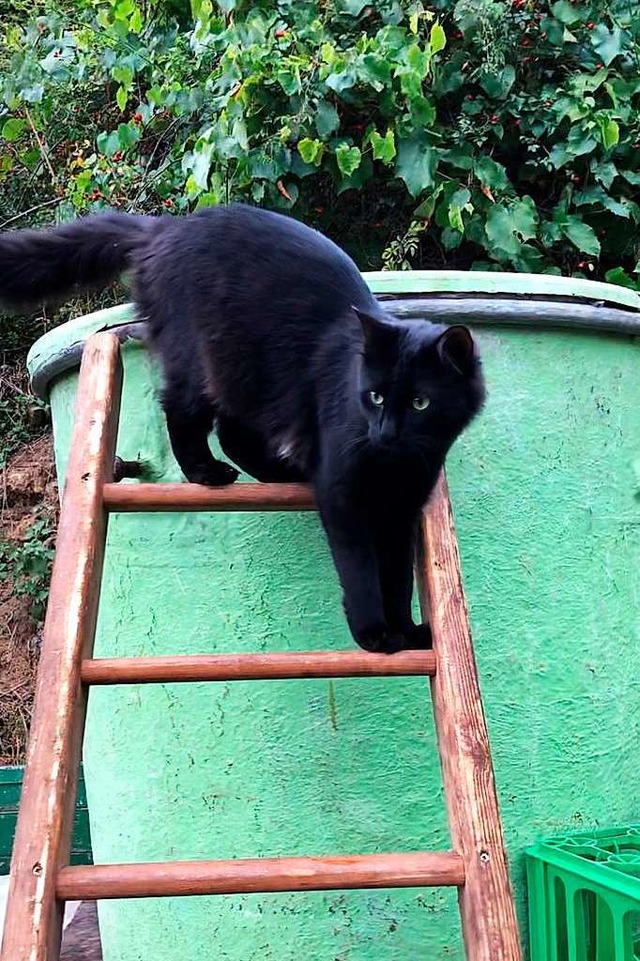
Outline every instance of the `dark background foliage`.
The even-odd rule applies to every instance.
[[[512,0],[437,0],[432,4],[352,0],[251,2],[96,0],[57,1],[34,16],[31,4],[9,3],[0,67],[3,84],[0,111],[0,225],[11,227],[63,219],[107,206],[176,213],[237,199],[283,209],[322,228],[353,253],[361,266],[489,268],[557,272],[637,284],[640,169],[640,20],[633,17],[634,0]]]

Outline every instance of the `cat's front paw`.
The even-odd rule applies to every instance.
[[[356,641],[360,647],[369,652],[376,653],[392,654],[402,650],[406,643],[405,637],[400,633],[392,631],[385,625],[376,625],[376,626],[357,631],[354,635]]]
[[[214,487],[224,486],[232,484],[236,481],[239,475],[239,471],[230,465],[223,462],[216,462],[215,466],[212,466],[197,470],[191,471],[187,479],[191,483]]]
[[[429,623],[424,623],[417,625],[412,624],[402,632],[405,639],[403,649],[408,650],[428,650],[432,648],[433,642],[431,629]]]

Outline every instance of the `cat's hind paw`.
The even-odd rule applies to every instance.
[[[187,478],[190,483],[213,487],[226,486],[234,483],[237,479],[239,475],[239,471],[231,465],[218,460],[215,464],[198,470],[191,471]]]

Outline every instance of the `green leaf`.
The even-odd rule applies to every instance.
[[[444,189],[444,186],[441,182],[430,195],[418,206],[414,212],[414,218],[420,218],[429,221],[433,216],[436,204],[437,201]]]
[[[533,201],[529,196],[506,207],[497,204],[491,208],[487,217],[485,228],[490,244],[503,251],[511,257],[519,255],[522,240],[532,239],[536,236],[538,215]]]
[[[338,129],[340,121],[338,113],[335,107],[327,101],[320,101],[317,106],[315,117],[315,125],[318,133],[321,138],[325,139]]]
[[[116,101],[119,108],[122,113],[125,109],[128,101],[128,94],[124,87],[120,86],[116,94]]]
[[[414,126],[418,129],[427,129],[433,126],[436,119],[436,109],[432,102],[421,94],[411,99],[410,105],[411,119]]]
[[[618,26],[614,26],[611,32],[603,23],[599,23],[592,32],[591,43],[603,62],[607,66],[622,52],[624,41],[624,35],[622,30]]]
[[[470,144],[461,144],[442,152],[441,156],[443,161],[459,169],[466,170],[471,170],[473,166],[473,161],[472,148]]]
[[[555,18],[564,24],[569,25],[575,24],[581,19],[579,10],[568,0],[559,0],[551,6],[551,12]]]
[[[582,252],[591,256],[597,256],[600,254],[601,246],[596,234],[592,227],[583,221],[580,217],[570,214],[560,226],[565,236]]]
[[[309,164],[320,165],[325,148],[325,145],[320,141],[316,139],[304,138],[298,142],[298,150],[304,162]]]
[[[301,80],[298,68],[291,69],[283,68],[276,71],[275,75],[278,82],[285,93],[289,96],[299,93],[301,89]]]
[[[191,172],[187,182],[187,189],[190,196],[192,197],[207,189],[212,160],[214,149],[214,145],[206,142],[202,137],[196,144],[193,153],[184,155],[183,166]]]
[[[20,118],[9,118],[4,124],[2,128],[2,138],[7,141],[11,142],[16,140],[20,137],[27,126],[26,121]]]
[[[431,28],[429,40],[429,45],[431,54],[436,54],[446,46],[446,34],[439,22],[435,22]]]
[[[377,54],[371,53],[364,56],[358,67],[358,74],[360,79],[372,86],[375,90],[379,91],[383,90],[385,86],[391,86],[391,64],[385,59]]]
[[[620,131],[619,124],[612,118],[597,116],[596,120],[600,129],[602,144],[606,150],[618,143],[620,138]]]
[[[369,0],[340,0],[338,7],[340,8],[350,15],[355,17],[359,15],[366,6]]]
[[[357,76],[355,70],[351,69],[346,70],[331,74],[325,78],[325,84],[336,93],[340,93],[355,86],[357,80]]]
[[[631,216],[631,204],[623,197],[619,202],[609,195],[601,186],[595,185],[591,185],[574,195],[573,200],[576,207],[587,205],[598,205],[617,216],[627,219]]]
[[[607,271],[605,274],[605,280],[609,283],[616,284],[628,288],[636,290],[638,289],[638,285],[626,272],[622,267],[617,267]]]
[[[481,184],[491,189],[503,190],[509,186],[505,168],[488,156],[482,156],[475,161],[474,168],[475,174]]]
[[[516,79],[516,69],[511,65],[506,65],[500,73],[493,73],[483,72],[480,76],[479,80],[480,84],[489,96],[496,99],[504,99],[509,93]]]
[[[359,167],[349,176],[344,177],[338,187],[337,192],[339,194],[352,189],[361,190],[363,186],[371,177],[373,173],[373,162],[368,155],[362,155]]]
[[[118,82],[123,88],[130,89],[133,81],[134,73],[131,67],[126,64],[116,64],[112,69],[111,73],[114,80]]]
[[[117,133],[118,140],[121,149],[126,149],[140,140],[141,133],[137,126],[132,123],[127,124],[122,123],[118,126]]]
[[[143,26],[143,22],[141,12],[137,7],[132,14],[129,21],[129,28],[132,33],[139,34],[141,33]]]
[[[343,175],[347,177],[354,173],[360,165],[362,156],[359,148],[355,146],[350,147],[346,144],[342,144],[335,151],[336,158],[339,170]]]
[[[549,153],[549,161],[555,169],[559,169],[567,163],[573,158],[573,154],[569,152],[565,144],[561,143],[554,146]]]
[[[471,208],[470,201],[470,193],[468,189],[463,187],[455,191],[449,203],[448,214],[448,218],[450,227],[461,234],[464,233],[464,224],[462,218],[462,210],[466,208]]]
[[[446,251],[450,251],[459,247],[462,241],[463,229],[462,221],[460,218],[460,228],[456,227],[452,227],[444,228],[441,235],[441,241],[443,246]]]
[[[615,164],[610,161],[598,162],[591,160],[590,169],[596,179],[608,190],[611,186],[615,178],[618,174]],[[640,184],[640,175],[638,179],[638,184]]]
[[[388,165],[396,155],[395,136],[393,130],[389,129],[383,138],[376,130],[371,133],[370,140],[373,150],[373,160],[379,160]]]
[[[428,144],[420,134],[415,134],[410,138],[398,141],[398,153],[395,166],[396,173],[405,183],[412,196],[416,197],[426,188],[433,186],[435,173],[439,157],[438,151]]]
[[[621,170],[620,173],[623,178],[630,184],[634,186],[640,186],[640,172],[628,170]]]
[[[97,147],[99,152],[112,157],[117,151],[121,149],[117,131],[112,131],[111,133],[101,132],[97,138]]]
[[[43,84],[33,84],[20,89],[19,93],[23,100],[32,103],[39,103],[42,101],[44,93],[44,88]]]
[[[579,156],[592,152],[598,145],[596,140],[592,137],[590,132],[585,132],[581,128],[576,126],[570,132],[569,138],[566,142],[555,145],[550,152],[549,156],[549,160],[556,169],[559,169],[567,163]]]

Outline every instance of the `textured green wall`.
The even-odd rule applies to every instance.
[[[523,908],[522,848],[543,833],[637,819],[640,796],[639,734],[640,642],[638,569],[640,558],[640,388],[638,343],[631,338],[511,329],[480,330],[489,387],[488,408],[450,455],[449,474],[502,808],[519,900]],[[92,691],[85,749],[85,772],[96,861],[223,857],[446,848],[448,840],[427,683],[420,679],[362,679],[117,688]],[[97,655],[118,655],[346,648],[352,643],[343,623],[335,574],[315,515],[116,515],[110,522]],[[104,903],[100,908],[106,961],[173,961],[180,957],[244,961],[417,961],[458,961],[463,958],[454,893],[412,890],[281,895]],[[119,455],[151,461],[157,479],[179,480],[154,395],[155,374],[142,347],[127,346]],[[73,412],[75,374],[58,377],[51,394],[59,469],[64,468]]]

